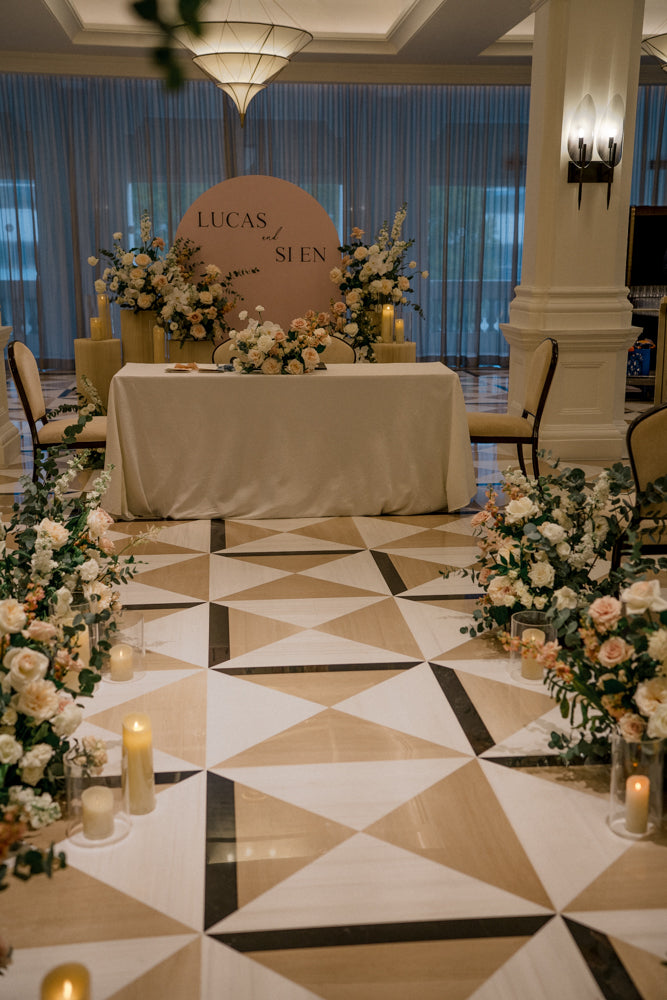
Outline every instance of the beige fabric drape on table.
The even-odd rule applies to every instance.
[[[342,365],[300,376],[245,375],[219,372],[167,373],[162,366],[128,364],[113,378],[110,394],[107,441],[107,466],[114,468],[104,506],[116,517],[189,519],[227,517],[260,519],[312,516],[338,516],[423,513],[443,509],[455,510],[468,503],[476,488],[463,397],[458,377],[439,362],[423,364]]]

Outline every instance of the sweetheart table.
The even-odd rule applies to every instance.
[[[128,364],[113,377],[109,398],[106,462],[112,473],[104,505],[115,518],[200,519],[227,517],[250,519],[394,514],[408,515],[461,508],[474,496],[476,485],[462,389],[455,373],[439,362],[365,365],[330,365],[327,369],[300,376],[246,375],[223,371],[169,372],[161,365]]]

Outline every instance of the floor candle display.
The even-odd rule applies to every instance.
[[[152,746],[152,731],[150,717],[143,713],[137,713],[125,717],[123,721],[123,750],[124,772],[128,792],[130,813],[137,815],[149,813],[155,808],[155,801]]]

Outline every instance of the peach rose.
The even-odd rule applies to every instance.
[[[276,358],[272,357],[267,357],[261,366],[262,373],[269,375],[276,375],[281,373],[282,369],[280,361]]]
[[[96,539],[102,536],[114,523],[113,518],[106,511],[101,508],[95,508],[88,513],[87,518],[87,525],[91,539]]]
[[[613,627],[619,620],[623,611],[621,602],[615,598],[610,596],[604,596],[593,601],[588,610],[588,614],[595,625],[600,631],[606,631]]]
[[[613,667],[630,658],[634,650],[632,646],[619,637],[611,637],[603,642],[598,651],[597,657],[599,662],[606,667]]]
[[[628,712],[620,718],[618,724],[618,730],[621,736],[629,742],[639,742],[643,737],[646,726],[645,720],[640,716],[634,713]]]
[[[58,711],[58,703],[57,690],[52,682],[40,679],[30,681],[16,696],[15,708],[21,713],[31,717],[37,722],[41,722],[53,717]]]

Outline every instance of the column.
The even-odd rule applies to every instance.
[[[546,335],[559,342],[559,363],[540,433],[540,445],[565,460],[616,460],[623,454],[625,439],[624,403],[627,351],[638,333],[631,323],[632,312],[625,283],[625,269],[637,93],[644,0],[537,0],[532,70],[522,274],[503,332],[510,346],[509,412],[520,412],[526,366],[532,351]],[[584,183],[580,210],[577,205],[577,184],[567,183],[567,137],[574,111],[587,92],[593,98],[598,122],[613,96],[619,94],[625,106],[623,151],[620,164],[615,168],[609,208],[605,183]]]

